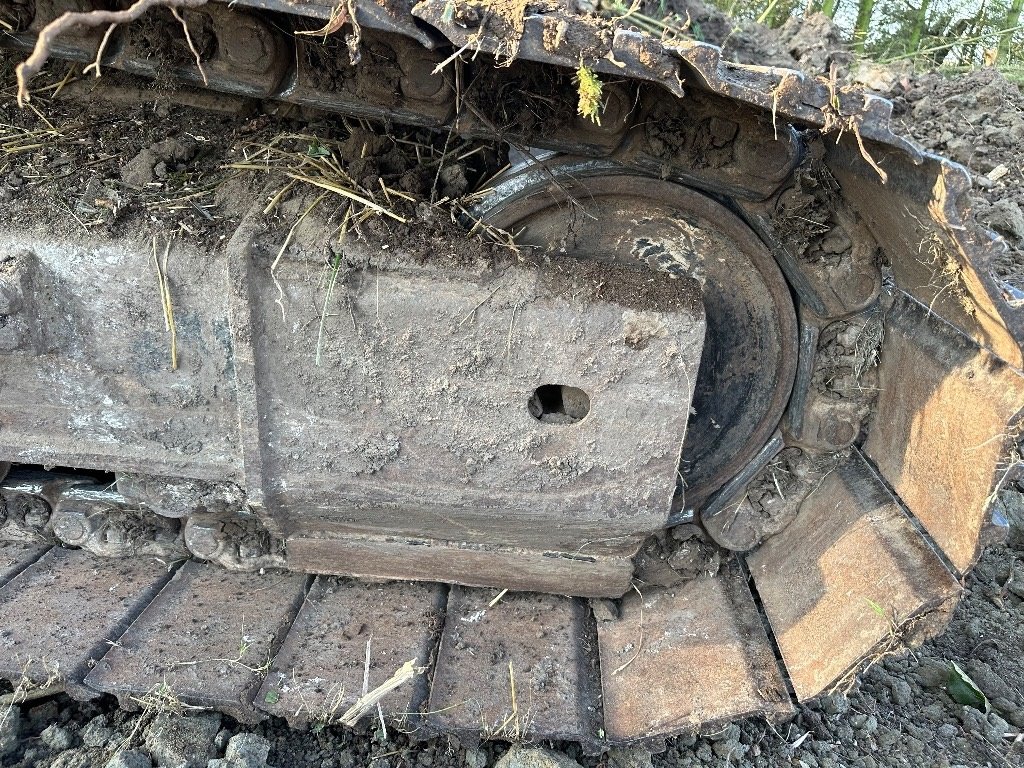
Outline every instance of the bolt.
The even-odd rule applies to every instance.
[[[63,507],[59,506],[54,515],[53,530],[56,537],[67,545],[74,546],[82,546],[87,542],[94,532],[95,526],[87,513],[83,509]]]
[[[441,74],[433,74],[437,62],[425,56],[423,52],[399,47],[396,51],[399,65],[403,73],[399,83],[401,92],[406,98],[434,103],[440,103],[449,97],[449,86]]]
[[[220,554],[225,545],[225,538],[222,531],[222,527],[217,523],[208,523],[189,519],[186,525],[184,537],[187,548],[196,556],[202,559],[213,560]]]
[[[855,440],[859,431],[859,425],[844,417],[837,414],[832,414],[827,417],[818,430],[818,438],[837,448],[847,446]]]
[[[218,30],[218,37],[223,57],[231,64],[256,72],[264,72],[270,68],[273,60],[272,54],[276,47],[271,32],[253,19],[232,15],[232,28],[228,30]]]

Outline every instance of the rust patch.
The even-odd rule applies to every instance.
[[[958,593],[957,583],[856,451],[823,481],[804,502],[794,523],[747,558],[755,583],[783,656],[792,683],[800,700],[810,699],[838,681],[875,648],[901,647],[907,627],[945,625],[945,610],[952,607]]]
[[[257,706],[268,713],[287,718],[290,724],[329,723],[338,718],[363,695],[364,677],[368,690],[373,690],[391,677],[405,662],[415,658],[416,667],[430,666],[442,624],[445,587],[439,584],[413,584],[405,583],[369,584],[320,576],[314,583],[256,699]],[[427,693],[427,678],[421,674],[386,696],[380,703],[383,713],[400,721],[417,712]]]
[[[671,589],[651,589],[623,598],[620,615],[598,619],[598,627],[606,737],[616,744],[674,734],[686,729],[757,713],[771,718],[789,714],[792,709],[782,678],[752,597],[740,571],[733,566],[714,578],[692,581]]]
[[[598,705],[595,651],[586,603],[578,599],[526,593],[500,593],[496,590],[477,590],[454,587],[449,598],[447,618],[430,696],[428,726],[439,731],[460,731],[516,741],[539,738],[593,741],[598,733]]]
[[[96,690],[116,694],[122,703],[183,704],[220,709],[245,723],[263,719],[251,706],[252,698],[270,668],[271,660],[302,600],[306,576],[300,574],[268,573],[233,573],[190,560],[175,574],[174,578],[88,676],[87,684]]]
[[[1024,376],[930,313],[926,308],[901,294],[885,318],[885,333],[879,364],[879,398],[864,450],[960,572],[968,570],[980,554],[979,539],[997,484],[1009,466],[1001,463],[1012,440],[1013,424],[1024,403]]]

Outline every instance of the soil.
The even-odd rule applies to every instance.
[[[990,547],[964,584],[966,592],[945,634],[915,650],[878,659],[845,690],[802,707],[792,722],[779,726],[754,717],[711,732],[675,738],[661,754],[585,756],[572,744],[547,745],[585,766],[792,766],[799,768],[902,766],[1022,766],[1024,756],[1024,496],[1012,490],[1001,499],[1014,523],[1008,544]],[[245,147],[267,142],[281,130],[282,122],[233,108],[228,114],[174,107],[155,89],[147,102],[120,106],[96,105],[87,115],[79,105],[48,105],[52,131],[30,112],[12,110],[10,86],[3,88],[0,116],[5,136],[40,148],[0,155],[0,217],[47,219],[52,233],[76,238],[83,230],[115,237],[129,231],[142,239],[172,231],[185,240],[208,243],[229,236],[237,222],[222,214],[264,193],[263,178],[239,175],[221,166],[221,157],[241,158]],[[936,74],[900,73],[887,82],[902,127],[922,145],[967,165],[975,173],[974,212],[1017,249],[1000,269],[1004,278],[1023,288],[1024,202],[1019,146],[1024,136],[1024,95],[992,70],[950,79]],[[123,765],[151,765],[161,757],[167,718],[119,709],[111,698],[81,704],[59,695],[0,711],[0,764],[13,768],[103,766],[120,751]],[[224,718],[206,720],[195,732],[191,765],[226,756],[230,737],[247,733],[267,740],[267,765],[377,768],[490,766],[510,748],[502,741],[469,748],[453,737],[417,742],[393,729],[327,727],[299,732],[276,718],[252,728]],[[677,10],[688,10],[702,39],[724,43],[727,55],[741,61],[804,67],[817,73],[850,61],[818,22],[775,32],[732,21],[696,3],[676,1]],[[493,148],[479,153],[445,178],[409,161],[410,155],[393,142],[372,162],[347,168],[365,190],[386,186],[437,199],[457,197],[486,176],[502,158]],[[408,220],[437,226],[396,225],[392,232],[426,253],[443,241],[449,223],[437,210],[400,199],[394,205]],[[988,697],[989,713],[955,702],[948,690],[951,661],[959,665]],[[335,121],[319,123],[297,114],[294,126],[326,140],[371,142],[369,137],[354,138]],[[446,151],[444,137],[415,132],[409,137],[433,156]]]

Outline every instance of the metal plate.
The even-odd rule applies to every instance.
[[[871,651],[880,646],[901,647],[914,632],[926,629],[938,631],[945,623],[959,591],[958,584],[857,452],[824,478],[820,486],[806,498],[795,521],[747,558],[751,573],[780,648],[793,686],[801,701],[814,697],[843,677]]]
[[[223,258],[175,243],[169,255],[167,271],[177,324],[178,369],[172,372],[170,345],[149,248],[101,241],[74,244],[6,231],[0,237],[0,250],[14,255],[1,278],[6,292],[15,296],[18,306],[6,328],[18,327],[17,338],[6,338],[0,405],[0,453],[6,459],[33,464],[85,467],[232,480],[239,470],[237,428],[231,383],[223,375],[231,367],[231,339],[227,332]],[[132,316],[130,325],[113,320]]]
[[[1003,460],[1012,441],[1013,422],[1024,405],[1024,376],[901,292],[885,318],[884,335],[879,364],[879,395],[864,451],[959,571],[967,571],[980,555],[979,536],[995,496],[996,485],[1010,466]]]
[[[270,714],[287,718],[292,725],[329,722],[344,714],[364,692],[364,682],[371,691],[391,677],[404,663],[414,659],[417,667],[430,668],[442,624],[446,589],[443,585],[402,583],[370,584],[319,576],[310,590],[256,699],[256,706]],[[386,716],[403,721],[418,711],[428,692],[426,675],[420,674],[380,700],[382,711]]]
[[[63,683],[70,694],[83,698],[95,696],[80,683],[91,667],[121,635],[130,622],[153,598],[170,576],[166,564],[151,558],[111,560],[80,551],[53,548],[0,589],[0,675],[16,685],[40,686],[50,682]]]
[[[620,743],[675,734],[684,730],[758,713],[775,720],[793,712],[790,700],[755,604],[741,572],[733,566],[713,578],[691,581],[673,589],[644,588],[642,600],[635,592],[623,599],[619,617],[598,619],[605,729],[609,742]]]
[[[182,704],[220,709],[246,723],[263,719],[250,705],[271,664],[272,658],[301,603],[307,578],[300,574],[230,572],[192,560],[180,568],[169,583],[88,676],[87,685],[99,691],[116,694],[122,703]]]
[[[339,574],[374,579],[403,579],[421,581],[449,581],[471,586],[486,586],[497,581],[511,589],[544,591],[593,597],[620,597],[628,588],[634,571],[630,557],[590,556],[585,548],[580,553],[548,552],[420,540],[349,535],[343,538],[293,538],[288,540],[288,563],[290,568],[310,573]]]
[[[0,585],[4,584],[33,563],[49,549],[49,545],[24,542],[18,542],[0,541]]]
[[[328,287],[318,279],[320,259],[284,258],[275,273],[283,291],[284,318],[268,265],[274,251],[261,248],[241,266],[255,302],[238,309],[252,314],[258,423],[265,441],[261,458],[266,507],[278,528],[292,537],[394,536],[530,550],[567,556],[631,556],[647,532],[660,528],[668,517],[704,330],[698,285],[640,266],[566,261],[532,266],[495,258],[492,252],[423,258],[382,248],[352,247],[346,250],[320,340],[315,332]],[[544,422],[531,415],[530,402],[537,388],[545,384],[580,388],[590,396],[589,415],[575,423]],[[475,572],[493,584],[507,574],[501,561]],[[564,558],[552,557],[547,565],[556,570]]]
[[[529,593],[508,593],[500,596],[498,591],[453,587],[449,598],[448,613],[432,685],[427,723],[431,730],[460,732],[516,741],[527,739],[567,739],[586,742],[597,738],[600,718],[596,665],[596,646],[585,600]]]

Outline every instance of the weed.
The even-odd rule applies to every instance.
[[[602,107],[603,84],[592,68],[588,67],[581,62],[576,72],[574,82],[577,86],[578,98],[578,114],[590,120],[600,126],[600,114]]]
[[[58,665],[43,658],[37,659],[30,658],[23,664],[21,674],[11,693],[0,697],[0,728],[5,724],[15,705],[38,698],[42,698],[63,690],[63,679],[60,673]]]

